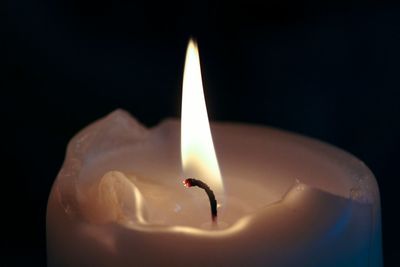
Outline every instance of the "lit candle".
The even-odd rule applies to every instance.
[[[75,136],[69,144],[64,164],[54,184],[49,198],[47,215],[48,266],[301,266],[382,266],[379,192],[373,175],[363,163],[348,153],[316,140],[272,128],[230,123],[212,123],[210,131],[202,86],[198,50],[195,42],[190,42],[187,52],[183,84],[182,125],[176,119],[167,119],[153,129],[146,129],[124,111],[118,110],[88,126]],[[200,188],[186,189],[181,183],[184,178],[200,179],[214,192],[218,207],[218,218],[214,224],[211,219],[209,198]]]

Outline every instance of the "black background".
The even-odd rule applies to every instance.
[[[1,192],[2,246],[2,266],[46,266],[45,221],[46,203],[51,186],[62,163],[67,142],[73,135],[87,124],[117,108],[125,108],[147,126],[153,126],[166,117],[180,115],[180,93],[184,55],[189,35],[196,36],[199,42],[209,114],[212,120],[227,120],[269,125],[300,133],[329,142],[352,153],[364,161],[376,175],[380,187],[383,216],[384,255],[386,266],[396,266],[399,219],[396,217],[399,191],[398,155],[400,134],[399,119],[400,10],[398,5],[387,1],[289,1],[285,0],[255,1],[184,1],[180,3],[168,1],[90,0],[47,1],[9,0],[6,5],[0,43],[2,72],[1,87],[2,149]]]

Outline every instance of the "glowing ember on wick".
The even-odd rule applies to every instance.
[[[192,178],[188,178],[183,181],[184,186],[188,187],[197,186],[205,190],[209,198],[211,210],[212,221],[215,222],[216,222],[217,218],[217,202],[215,196],[213,192],[208,185],[200,180],[199,180]]]

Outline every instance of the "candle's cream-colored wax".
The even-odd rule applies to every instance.
[[[379,194],[374,177],[364,164],[352,156],[338,149],[311,139],[269,128],[225,123],[215,123],[211,125],[216,149],[226,189],[226,197],[217,196],[223,204],[219,209],[219,226],[211,227],[209,204],[205,194],[201,189],[183,187],[179,148],[179,121],[169,120],[150,130],[143,127],[123,111],[117,111],[80,132],[69,144],[66,160],[53,187],[48,203],[47,232],[49,266],[292,266],[381,266],[380,213]]]

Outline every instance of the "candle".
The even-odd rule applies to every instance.
[[[210,131],[202,88],[199,57],[196,43],[190,42],[187,52],[183,85],[182,124],[176,119],[167,119],[154,128],[147,129],[125,111],[118,110],[86,127],[69,142],[65,161],[54,184],[49,198],[47,215],[48,266],[290,266],[382,266],[379,192],[374,176],[362,162],[346,152],[319,141],[273,128],[234,123],[211,123]],[[186,177],[204,181],[215,194],[219,212],[214,223],[211,218],[209,198],[201,188],[184,188],[182,182]]]

